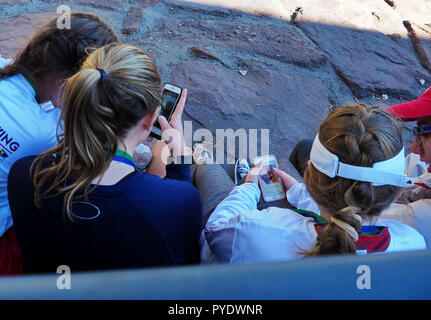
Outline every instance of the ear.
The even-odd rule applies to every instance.
[[[56,87],[57,89],[61,89],[65,82],[65,80],[57,79],[55,82]]]
[[[66,73],[62,72],[63,73],[59,73],[55,78],[55,84],[58,89],[62,88],[65,84],[68,79],[69,78],[72,76]]]
[[[148,113],[141,121],[140,125],[145,131],[150,132],[156,120],[159,115],[160,111],[160,106],[158,106],[156,110],[152,113]]]

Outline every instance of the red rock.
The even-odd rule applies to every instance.
[[[244,76],[234,70],[203,61],[188,61],[175,63],[171,70],[172,82],[188,90],[188,97],[186,111],[189,116],[203,124],[215,134],[217,129],[270,129],[270,152],[274,152],[280,161],[287,160],[289,153],[300,139],[314,137],[321,121],[326,117],[329,104],[327,91],[318,80],[312,77],[296,74],[288,74],[274,71],[260,70],[251,70]]]
[[[122,33],[126,35],[130,35],[131,33],[135,33],[139,32],[139,28],[143,17],[143,10],[142,8],[138,8],[136,9],[132,9],[128,14],[123,23],[123,26]]]
[[[421,63],[423,67],[431,71],[431,25],[427,25],[419,26],[414,23],[409,21],[405,21],[405,25],[409,32],[409,36],[415,49]]]
[[[155,5],[161,1],[159,0],[138,0],[134,2],[137,4],[137,7],[132,8],[123,22],[123,26],[122,33],[126,35],[129,35],[133,33],[138,33],[142,21],[144,9]]]
[[[411,49],[406,45],[400,44],[401,39],[394,41],[388,36],[382,32],[376,31],[381,27],[380,22],[376,22],[374,26],[370,23],[370,30],[360,30],[354,24],[347,21],[343,24],[331,25],[330,22],[334,17],[329,10],[327,15],[322,14],[317,21],[316,6],[310,9],[303,7],[295,19],[295,24],[299,27],[325,52],[340,78],[350,87],[354,95],[361,98],[376,94],[380,95],[386,94],[396,98],[414,99],[424,90],[417,80],[422,79],[429,81],[431,77],[424,68],[420,65]],[[353,19],[353,15],[346,13],[346,16]],[[349,0],[345,3],[353,3],[358,1]],[[389,11],[393,9],[385,3]],[[395,30],[385,29],[386,32]]]
[[[88,5],[97,8],[114,10],[118,10],[123,8],[125,3],[125,1],[121,0],[75,0],[73,1],[79,4],[86,5]]]
[[[242,69],[251,70],[255,70],[264,69],[268,67],[269,66],[265,63],[252,60],[242,60],[240,63],[240,68]]]
[[[195,46],[191,48],[192,53],[196,56],[202,58],[206,58],[211,60],[215,60],[220,62],[223,63],[219,58],[208,50],[200,47]]]
[[[314,68],[323,65],[326,61],[326,55],[314,47],[308,42],[291,27],[287,26],[264,24],[241,24],[230,22],[219,22],[215,24],[208,20],[201,19],[197,14],[195,19],[186,19],[182,21],[181,33],[176,36],[175,40],[185,43],[198,43],[201,45],[209,45],[239,51],[266,56],[284,62],[291,63],[306,67]],[[155,38],[169,40],[169,34],[175,34],[178,26],[171,24],[162,24],[159,29],[151,33]],[[252,41],[244,36],[247,34],[255,34]],[[237,31],[236,35],[233,31]]]
[[[12,58],[20,50],[24,47],[25,44],[38,29],[57,16],[56,12],[44,12],[40,13],[23,14],[15,18],[0,20],[1,31],[0,34],[0,56]]]
[[[30,3],[31,0],[0,0],[0,5],[10,5],[26,3]]]

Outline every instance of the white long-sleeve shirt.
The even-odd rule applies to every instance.
[[[223,262],[230,263],[240,263],[294,260],[303,257],[302,252],[312,249],[316,243],[317,233],[314,218],[307,217],[288,209],[272,207],[262,210],[257,210],[257,204],[260,198],[260,188],[255,184],[249,182],[234,188],[227,198],[220,203],[210,217],[201,235],[201,263]],[[375,225],[382,226],[387,226],[390,234],[390,243],[384,252],[426,249],[424,238],[414,229],[397,221],[382,219]],[[289,202],[301,209],[315,211],[316,204],[311,198],[302,183],[298,183],[289,190],[286,195]]]

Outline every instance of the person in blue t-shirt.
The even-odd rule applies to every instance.
[[[166,166],[166,178],[162,179],[148,172],[144,173],[136,169],[131,154],[139,144],[147,139],[154,122],[158,118],[163,134],[173,130],[180,134],[168,143],[178,160],[184,153],[184,141],[182,126],[182,116],[187,93],[185,88],[170,123],[159,114],[162,88],[160,74],[154,62],[141,50],[133,46],[122,44],[111,44],[96,50],[87,58],[79,72],[67,81],[61,118],[64,124],[63,134],[59,138],[59,145],[37,156],[21,159],[11,169],[8,182],[9,202],[14,221],[16,235],[29,272],[54,272],[59,265],[67,265],[73,270],[129,268],[199,263],[199,238],[202,221],[202,203],[198,192],[191,182],[189,164],[171,164]]]

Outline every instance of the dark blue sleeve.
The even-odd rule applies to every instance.
[[[158,213],[146,216],[160,233],[167,243],[173,258],[176,264],[182,264],[188,261],[199,262],[199,239],[203,221],[203,209],[200,195],[196,188],[191,184],[183,181],[166,180],[158,186],[154,184],[152,190],[154,190],[153,199],[160,198],[155,201],[154,209],[149,210]],[[150,209],[147,206],[146,210]]]
[[[182,181],[186,181],[192,183],[191,177],[190,166],[189,164],[185,164],[184,157],[181,157],[181,164],[170,164],[166,166],[166,178],[176,180]]]

